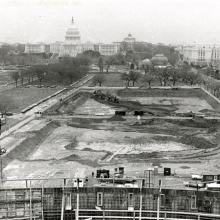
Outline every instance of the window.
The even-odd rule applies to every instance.
[[[160,197],[160,203],[161,207],[164,207],[166,203],[166,201],[165,194],[161,194]]]
[[[197,208],[196,205],[197,207],[196,201],[196,197],[197,199],[196,195],[192,195],[191,198],[191,209],[196,209]]]
[[[65,210],[71,210],[72,209],[71,200],[71,193],[69,193],[65,195]]]
[[[134,198],[133,193],[129,193],[128,196],[128,207],[130,207],[134,206]]]
[[[24,216],[25,214],[25,207],[24,203],[16,203],[16,215],[19,216]]]
[[[97,195],[97,206],[102,206],[103,204],[103,193],[102,192],[98,192]]]

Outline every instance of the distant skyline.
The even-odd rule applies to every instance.
[[[87,41],[98,42],[109,42],[120,41],[130,33],[139,41],[145,41],[155,43],[176,44],[201,43],[220,44],[220,28],[219,24],[220,18],[220,0],[0,0],[0,42],[14,43],[18,42],[23,43],[42,42],[49,43],[57,41],[64,41],[65,32],[70,23],[72,16],[74,17],[76,23],[79,28],[83,42]]]

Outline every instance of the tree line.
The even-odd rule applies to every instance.
[[[110,56],[100,56],[98,59],[98,65],[100,72],[104,73],[104,69],[105,69],[107,73],[108,73],[111,66],[114,65],[126,65],[127,61],[125,56],[121,53],[117,53],[117,54]]]
[[[126,87],[134,86],[138,83],[142,86],[146,86],[150,88],[153,84],[163,86],[176,86],[177,84],[182,85],[189,85],[191,86],[196,85],[205,86],[212,90],[212,93],[218,97],[219,97],[220,93],[220,80],[217,80],[209,76],[204,75],[203,72],[196,69],[187,64],[184,64],[180,66],[167,66],[163,68],[160,68],[156,66],[145,66],[140,67],[140,70],[131,69],[126,73],[121,74],[121,80],[125,82]],[[93,79],[93,83],[102,86],[106,80],[105,75],[101,74],[97,74]]]
[[[89,68],[89,61],[87,58],[83,57],[77,57],[73,58],[69,57],[64,57],[57,63],[45,65],[35,65],[25,68],[22,69],[18,71],[14,71],[11,73],[11,77],[14,82],[15,82],[17,88],[19,81],[22,86],[26,80],[27,84],[33,83],[34,80],[38,80],[39,86],[41,86],[43,82],[55,83],[66,84],[70,84],[74,81],[79,79],[88,72]]]
[[[203,81],[202,75],[199,73],[194,69],[187,65],[182,65],[184,66],[178,67],[169,66],[161,68],[156,66],[149,66],[148,69],[144,68],[144,73],[138,70],[131,70],[127,73],[123,73],[120,78],[127,83],[125,84],[129,87],[130,86],[130,82],[132,82],[132,86],[134,86],[136,82],[140,81],[142,85],[146,85],[150,88],[153,83],[159,83],[160,86],[166,86],[170,85],[174,86],[178,83],[183,84],[193,85],[202,83]]]

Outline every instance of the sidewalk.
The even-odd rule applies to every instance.
[[[28,123],[35,118],[35,115],[32,115],[28,117],[23,120],[12,127],[8,130],[5,131],[1,134],[0,139],[1,140],[15,131]]]
[[[43,112],[50,108],[57,103],[60,102],[60,98],[66,98],[70,96],[75,94],[81,87],[83,85],[93,78],[93,76],[89,76],[85,77],[73,84],[76,85],[78,84],[78,88],[74,88],[66,93],[64,94],[59,94],[38,105],[29,111],[28,111],[25,113],[24,114],[25,118],[21,121],[16,124],[8,130],[4,131],[0,136],[0,140],[1,140],[12,133],[17,130],[31,121],[36,118],[36,112]]]

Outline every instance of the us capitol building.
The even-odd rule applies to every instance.
[[[114,55],[115,54],[119,52],[120,46],[118,43],[101,43],[95,44],[90,42],[82,43],[81,41],[81,37],[80,32],[74,21],[73,17],[70,24],[70,25],[67,29],[67,30],[65,34],[65,41],[63,42],[56,42],[51,44],[39,43],[27,43],[25,46],[25,53],[34,54],[48,53],[57,54],[61,57],[66,56],[74,57],[78,54],[84,52],[82,51],[91,50],[98,51],[101,55],[108,56]]]
[[[72,18],[71,24],[69,28],[67,29],[65,37],[65,42],[61,45],[59,54],[61,55],[59,56],[68,56],[75,57],[77,54],[82,52],[83,50],[83,46],[81,43],[81,38],[79,30],[76,26],[74,22],[74,19]],[[94,48],[89,48],[92,49]]]

